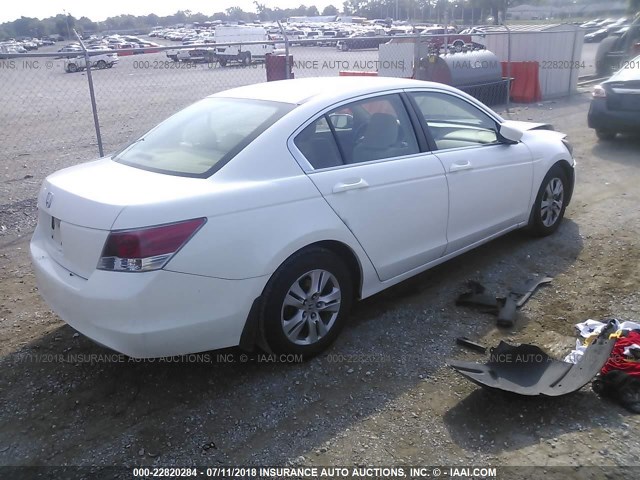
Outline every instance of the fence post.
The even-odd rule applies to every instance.
[[[285,75],[285,79],[290,79],[290,73],[291,69],[290,60],[289,54],[290,54],[288,37],[284,28],[278,19],[278,25],[283,36],[285,44],[285,68],[286,70]]]
[[[103,146],[102,141],[96,103],[94,89],[91,72],[91,65],[89,53],[84,44],[80,36],[74,28],[74,33],[81,46],[84,53],[90,97],[94,122],[100,158],[104,156]]]
[[[449,11],[447,8],[445,11],[444,19],[445,18],[444,26],[445,26],[444,30],[444,34],[443,53],[446,55],[448,52],[448,35],[449,15]]]
[[[421,62],[421,41],[420,34],[416,34],[414,41],[414,49],[412,70],[412,74],[411,79],[418,79],[418,73],[421,67],[422,67]],[[427,57],[429,54],[427,51]]]
[[[511,31],[506,24],[502,26],[507,30],[507,78],[506,101],[506,112],[510,113],[509,108],[510,110],[510,92],[512,79],[511,78]]]
[[[576,57],[575,59],[576,51],[576,47],[578,31],[576,28],[574,31],[573,46],[571,56],[570,71],[568,91],[568,96],[570,97],[573,91],[572,89],[574,74],[575,70],[579,72],[580,59],[577,59],[578,69],[573,69],[576,64]],[[578,76],[579,78],[579,73]]]

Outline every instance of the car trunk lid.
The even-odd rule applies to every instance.
[[[126,207],[139,205],[160,204],[190,197],[211,188],[210,182],[205,179],[196,179],[160,174],[120,164],[109,159],[104,159],[61,170],[48,177],[44,182],[38,198],[38,227],[34,236],[53,260],[72,273],[87,279],[95,269],[106,240],[118,217]],[[135,227],[144,227],[149,225],[141,224]]]
[[[631,80],[629,81],[612,81],[605,84],[608,91],[607,94],[607,107],[612,110],[633,111],[640,111],[640,80]]]

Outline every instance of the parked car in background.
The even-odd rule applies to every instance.
[[[622,66],[624,62],[640,54],[640,12],[635,17],[632,23],[628,25],[628,28],[618,35],[612,35],[602,40],[598,47],[595,61],[597,74],[603,76],[607,76]]]
[[[90,53],[89,59],[91,67],[99,69],[112,68],[118,61],[118,53]],[[87,69],[87,63],[84,55],[73,58],[66,59],[64,63],[64,68],[67,73],[73,73]]]
[[[607,18],[596,23],[595,26],[599,28],[601,28],[614,23],[616,22],[616,19],[612,18]]]
[[[379,34],[373,30],[364,32],[353,34],[346,38],[339,40],[336,45],[338,50],[344,51],[364,49],[377,49],[382,44],[390,41],[391,37]]]
[[[334,30],[326,30],[321,32],[321,34],[318,38],[316,45],[320,46],[324,46],[335,47],[337,43],[339,36],[338,31]]]
[[[469,34],[458,34],[453,27],[431,27],[423,30],[420,34],[421,36],[425,36],[425,41],[438,49],[444,46],[446,37],[447,45],[459,52],[463,50],[464,46],[468,44],[472,44],[472,36]]]
[[[297,40],[304,39],[305,36],[304,31],[297,29],[289,29],[284,31],[291,45],[297,44]]]
[[[392,36],[397,35],[410,35],[414,33],[414,28],[411,26],[401,26],[397,27],[393,27],[388,29],[387,34]]]
[[[30,40],[26,40],[22,42],[22,46],[28,51],[38,50],[38,46],[37,42]]]
[[[39,293],[63,320],[98,343],[133,357],[173,356],[239,345],[250,350],[257,344],[273,352],[314,356],[330,346],[346,323],[352,302],[372,295],[510,231],[525,227],[537,235],[551,235],[560,225],[574,187],[574,160],[564,135],[539,124],[506,120],[473,98],[445,84],[394,78],[325,77],[264,83],[217,93],[179,112],[113,156],[67,168],[47,177],[37,197],[38,221],[30,246]],[[131,188],[113,188],[124,182]]]
[[[309,31],[305,31],[302,40],[305,40],[304,45],[307,46],[312,46],[317,45],[317,41],[319,40],[322,35],[320,31],[316,30],[311,30]]]
[[[204,62],[208,63],[212,63],[217,60],[215,46],[209,47],[190,47],[167,50],[165,55],[170,59],[177,62],[178,61],[198,63]]]
[[[156,53],[160,52],[159,48],[162,46],[157,43],[148,41],[141,41],[138,45],[141,50],[146,54],[147,53]]]
[[[0,59],[9,58],[9,55],[14,55],[24,53],[26,53],[26,49],[16,44],[12,43],[4,43],[0,45]]]
[[[584,41],[587,43],[599,42],[610,35],[620,35],[624,33],[629,27],[622,26],[624,25],[616,23],[606,26],[595,31],[587,34],[584,37]]]
[[[29,52],[26,49],[23,44],[15,41],[8,41],[10,42],[5,42],[1,44],[5,53],[22,54]]]
[[[625,61],[623,67],[607,80],[594,87],[588,117],[588,126],[594,129],[599,139],[604,140],[613,140],[617,133],[640,133],[640,55],[630,60]]]
[[[117,56],[127,56],[145,53],[144,49],[136,42],[126,42],[122,42],[109,44],[111,48],[118,50]]]
[[[69,44],[59,49],[57,52],[62,54],[65,53],[75,53],[82,52],[82,47],[78,44]],[[55,58],[69,58],[65,55],[61,55],[59,56]]]
[[[580,25],[581,28],[592,28],[596,27],[598,23],[603,20],[598,18],[590,21],[588,21]]]
[[[609,27],[605,27],[599,29],[595,31],[584,35],[584,42],[591,43],[598,42],[607,37],[609,33]]]

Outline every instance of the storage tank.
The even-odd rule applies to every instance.
[[[502,68],[497,56],[491,52],[486,50],[449,54],[441,56],[430,54],[421,55],[418,67],[416,71],[416,78],[420,80],[439,82],[457,87],[468,86],[497,82],[502,81]]]

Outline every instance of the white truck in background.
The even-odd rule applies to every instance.
[[[259,26],[219,26],[215,28],[215,38],[216,46],[215,51],[216,57],[220,65],[224,67],[231,62],[238,62],[244,65],[249,65],[257,60],[264,60],[266,55],[276,53],[275,48],[273,44],[245,44],[248,42],[267,42],[271,40],[266,29]],[[239,45],[224,45],[229,43],[235,43]]]

